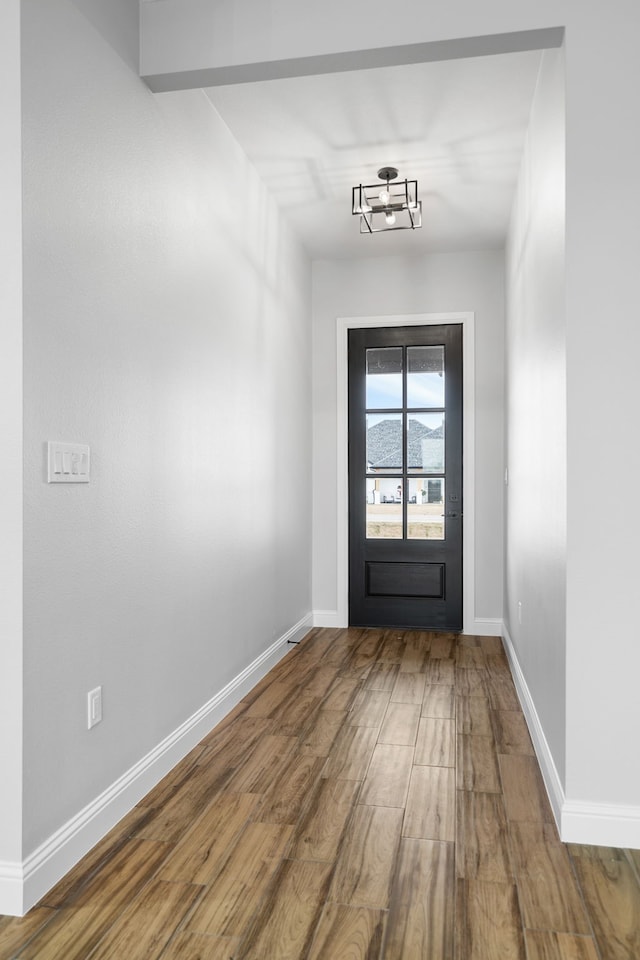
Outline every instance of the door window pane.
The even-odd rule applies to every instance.
[[[386,348],[366,349],[366,408],[371,409],[402,408],[402,347],[397,347]]]
[[[414,346],[407,348],[407,407],[412,408],[423,408],[444,407],[445,403],[444,376],[444,346]]]
[[[399,472],[403,470],[402,441],[402,414],[366,414],[366,420],[367,442],[366,443],[367,473],[380,473]]]
[[[444,413],[412,413],[407,415],[407,446],[408,468],[409,472],[444,472]]]
[[[402,493],[402,479],[398,477],[366,478],[366,539],[403,539]]]
[[[409,501],[407,505],[407,535],[408,539],[444,540],[444,478],[424,478],[409,479]]]

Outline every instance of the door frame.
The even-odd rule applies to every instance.
[[[337,626],[348,626],[349,609],[348,466],[348,329],[365,328],[432,325],[462,323],[463,343],[463,491],[464,517],[463,558],[463,632],[476,635],[483,633],[483,623],[475,618],[475,505],[474,501],[475,471],[475,313],[463,312],[337,318],[336,356],[337,416],[336,433],[337,447],[336,452],[337,474],[336,482],[337,544],[336,568],[337,584]],[[484,632],[495,633],[493,620]]]

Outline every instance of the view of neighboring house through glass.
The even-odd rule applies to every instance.
[[[437,476],[445,471],[444,346],[414,346],[367,349],[366,384],[366,494],[367,514],[366,535],[368,539],[444,539],[444,476]]]

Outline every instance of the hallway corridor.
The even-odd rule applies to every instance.
[[[359,629],[313,629],[218,726],[24,919],[0,918],[0,960],[240,960],[636,960],[640,955],[640,852],[561,844],[500,640],[449,634]]]

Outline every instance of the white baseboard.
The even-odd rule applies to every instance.
[[[0,914],[5,914],[11,916],[22,916],[26,911],[23,905],[23,869],[21,863],[0,861]]]
[[[561,838],[566,842],[622,848],[640,849],[640,807],[615,804],[593,803],[566,800],[563,807],[562,816]]]
[[[474,618],[468,626],[465,624],[464,633],[477,636],[495,636],[499,637],[502,635],[503,623],[502,619],[484,618]]]
[[[332,628],[337,629],[342,628],[346,628],[348,624],[344,622],[344,618],[338,610],[313,610],[313,626],[317,627]]]
[[[213,697],[106,790],[51,836],[21,863],[0,862],[0,914],[22,916],[44,896],[123,816],[205,736],[210,732],[257,683],[291,648],[288,644],[300,641],[312,626],[312,617],[308,614],[277,640]]]
[[[501,636],[503,623],[502,619],[478,618],[474,618],[469,625],[465,624],[464,632],[468,635],[485,636]],[[336,628],[345,628],[349,625],[344,621],[343,615],[337,610],[313,610],[313,627]]]
[[[502,627],[502,638],[519,700],[527,723],[552,809],[557,826],[561,836],[562,812],[565,801],[564,790],[550,749],[532,697],[520,665],[507,627],[503,622]]]

